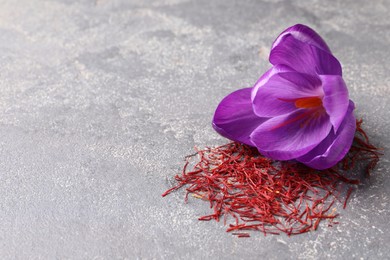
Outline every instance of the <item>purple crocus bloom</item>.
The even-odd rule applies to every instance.
[[[244,88],[230,94],[222,100],[216,110],[213,121],[213,126],[216,131],[229,139],[257,147],[260,153],[270,158],[278,160],[289,160],[294,159],[316,169],[324,169],[332,167],[344,157],[351,147],[356,127],[356,121],[353,113],[354,105],[349,98],[347,88],[342,78],[342,71],[340,63],[332,54],[329,48],[321,37],[313,30],[307,26],[298,24],[287,29],[279,35],[272,46],[269,60],[273,66],[262,76],[252,88]]]

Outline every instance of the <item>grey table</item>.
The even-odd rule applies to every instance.
[[[390,61],[390,1],[341,0],[337,1],[314,1],[150,0],[141,1],[131,0],[46,0],[0,0],[0,259],[7,259],[312,259],[372,259],[389,258],[389,175],[390,83],[389,69]],[[340,224],[332,228],[322,225],[318,231],[294,237],[253,234],[250,239],[239,239],[228,234],[221,223],[197,221],[197,217],[208,212],[208,204],[193,200],[187,205],[183,204],[183,192],[178,192],[164,199],[160,194],[172,185],[172,177],[181,169],[184,155],[192,153],[194,146],[223,144],[227,141],[214,132],[210,124],[214,109],[225,95],[238,88],[251,86],[269,66],[268,55],[271,43],[283,29],[298,22],[312,26],[324,37],[344,66],[344,76],[357,107],[356,114],[365,120],[364,126],[373,143],[384,148],[385,154],[370,180],[353,193],[349,207],[340,213]]]

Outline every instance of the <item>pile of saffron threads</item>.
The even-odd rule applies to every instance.
[[[225,226],[229,220],[227,231],[239,237],[250,237],[249,231],[262,231],[264,235],[285,233],[290,236],[316,230],[322,220],[328,220],[328,227],[339,223],[333,220],[338,216],[335,203],[342,203],[344,209],[354,188],[360,181],[354,172],[364,166],[367,177],[379,160],[380,153],[377,148],[370,143],[366,134],[361,127],[362,120],[358,120],[353,144],[347,156],[335,167],[321,171],[312,169],[300,163],[289,161],[275,161],[260,155],[256,149],[239,143],[233,142],[214,148],[199,150],[193,155],[186,157],[186,161],[181,175],[175,175],[177,185],[163,193],[163,197],[184,186],[186,187],[185,203],[190,194],[196,198],[208,201],[213,210],[212,214],[200,217],[199,220],[207,221],[214,220],[219,221],[223,219]],[[198,162],[193,162],[194,156],[198,155]],[[191,162],[195,165],[188,171]],[[350,177],[351,173],[355,177]]]

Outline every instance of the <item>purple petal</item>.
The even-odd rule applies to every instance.
[[[320,75],[323,87],[324,92],[323,105],[329,116],[335,132],[337,131],[343,121],[344,117],[348,111],[349,101],[348,90],[341,76],[335,75]]]
[[[323,109],[300,109],[292,113],[272,118],[265,122],[255,129],[251,135],[251,140],[262,154],[271,158],[279,160],[287,160],[299,157],[307,153],[320,143],[328,134],[332,127],[329,117]]]
[[[339,61],[330,53],[322,49],[299,40],[295,38],[290,34],[287,34],[282,37],[277,45],[271,50],[270,57],[270,62],[274,65],[280,64],[288,66],[297,71],[310,74],[331,75],[342,75],[342,70]]]
[[[322,97],[324,94],[321,87],[321,81],[318,77],[311,75],[295,72],[279,72],[268,78],[268,82],[265,82],[261,88],[259,88],[252,101],[255,114],[260,117],[272,117],[294,112],[297,108],[295,105],[294,101],[301,98],[310,97]]]
[[[274,75],[281,72],[291,72],[295,70],[293,70],[287,66],[281,65],[275,65],[267,71],[267,72],[263,74],[255,84],[252,89],[251,97],[252,101],[253,101],[255,97],[258,90],[267,83],[270,78]]]
[[[301,157],[296,159],[299,161],[310,167],[320,170],[329,168],[337,164],[348,152],[352,144],[354,136],[356,129],[356,121],[355,117],[353,113],[354,105],[352,101],[350,101],[347,113],[345,117],[336,134],[332,131],[330,131],[329,135],[316,147],[308,153]]]
[[[250,140],[249,137],[253,130],[267,119],[260,118],[253,113],[251,99],[251,88],[245,88],[236,91],[230,94],[223,99],[218,106],[215,112],[213,120],[213,126],[216,131],[223,136],[229,139],[247,144],[253,146],[254,146]]]
[[[325,42],[314,30],[309,27],[305,25],[299,24],[297,24],[293,26],[288,28],[280,34],[273,44],[272,47],[273,48],[279,45],[284,36],[289,35],[291,35],[296,39],[302,42],[307,43],[323,50],[327,52],[331,53],[330,49],[329,48]]]

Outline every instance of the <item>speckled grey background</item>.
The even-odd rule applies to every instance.
[[[390,184],[389,177],[390,61],[390,1],[343,0],[335,1],[315,1],[151,0],[52,0],[0,0],[0,259],[291,259],[381,259],[390,257],[389,200]],[[215,107],[226,94],[241,87],[251,86],[269,66],[267,59],[271,43],[283,29],[296,23],[311,25],[324,37],[344,67],[344,77],[350,89],[350,95],[357,105],[356,115],[364,119],[366,129],[374,144],[384,147],[385,155],[372,177],[353,194],[348,209],[340,211],[340,224],[332,228],[322,225],[319,231],[293,237],[252,234],[251,239],[239,239],[228,234],[221,223],[197,221],[197,217],[209,212],[207,204],[197,200],[183,205],[183,192],[177,192],[163,199],[160,194],[172,185],[172,177],[181,169],[184,155],[191,153],[194,146],[216,145],[227,142],[212,130],[210,123]]]

